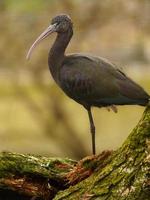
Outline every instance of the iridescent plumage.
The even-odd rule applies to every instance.
[[[60,88],[71,98],[82,105],[87,109],[89,118],[92,137],[92,145],[93,155],[96,152],[95,147],[95,129],[94,122],[92,117],[91,108],[92,106],[101,107],[109,107],[115,112],[117,111],[115,105],[140,105],[144,106],[148,103],[150,96],[137,84],[128,77],[119,69],[113,64],[103,58],[98,57],[84,54],[77,54],[65,55],[65,50],[73,34],[73,24],[69,16],[65,15],[59,15],[52,19],[52,23],[38,38],[33,44],[30,49],[28,53],[27,58],[29,58],[33,50],[38,43],[52,33],[57,31],[57,37],[49,53],[48,60],[49,68],[52,75],[54,79]]]

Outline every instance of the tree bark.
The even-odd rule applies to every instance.
[[[111,151],[103,151],[100,155],[87,157],[78,162],[70,159],[50,158],[6,152],[0,153],[0,199],[32,199],[51,200],[49,199],[60,200],[115,200],[150,200],[150,104],[146,109],[140,121],[128,137],[122,146],[117,150],[113,152]]]

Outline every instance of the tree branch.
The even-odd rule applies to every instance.
[[[47,158],[45,157],[17,154],[6,152],[0,153],[0,193],[5,194],[6,198],[12,200],[12,191],[17,195],[21,195],[22,199],[26,196],[26,199],[36,198],[45,200],[49,199],[62,200],[77,200],[75,199],[92,200],[96,199],[103,200],[125,200],[148,200],[150,196],[150,106],[147,106],[142,118],[121,147],[116,152],[108,151],[103,151],[100,155],[87,157],[80,161],[79,162],[68,159]]]

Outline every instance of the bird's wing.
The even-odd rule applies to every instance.
[[[117,83],[119,87],[119,91],[121,95],[122,93],[122,95],[127,97],[131,99],[139,99],[137,100],[144,99],[149,99],[149,95],[146,93],[142,87],[133,81],[128,77],[127,76],[125,80],[118,79],[117,82]]]
[[[114,70],[112,66],[111,67],[109,65],[111,64],[106,65],[105,61],[99,59],[99,58],[95,57],[91,57],[84,55],[79,54],[74,54],[70,56],[67,56],[60,71],[61,86],[68,95],[71,96],[82,99],[87,98],[93,100],[91,99],[96,99],[114,96],[116,93],[118,89],[116,84],[115,83],[115,79],[113,75],[114,71],[113,70]],[[122,77],[122,79],[124,75],[118,71],[118,75],[120,73]],[[116,75],[117,77],[117,73],[116,71]]]
[[[148,98],[148,96],[144,90],[140,86],[135,83],[129,78],[119,69],[117,67],[106,60],[98,57],[96,57],[78,54],[72,54],[74,55],[67,56],[63,64],[62,68],[60,72],[61,86],[66,93],[67,94],[74,99],[84,100],[92,102],[100,102],[102,100],[107,101],[112,103],[117,104],[121,101],[125,101],[126,104],[131,99],[139,99]]]

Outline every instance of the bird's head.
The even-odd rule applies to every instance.
[[[27,59],[30,59],[33,49],[44,39],[50,35],[50,34],[55,32],[59,33],[63,33],[68,31],[72,26],[72,22],[70,17],[68,15],[62,14],[60,15],[59,15],[53,18],[50,25],[48,26],[44,32],[42,32],[42,33],[35,41],[30,48],[27,54]]]
[[[53,18],[51,22],[51,26],[53,26],[54,24],[55,28],[55,32],[56,32],[60,33],[68,31],[69,28],[72,27],[72,23],[71,19],[68,15],[62,14],[63,15],[59,15]]]

